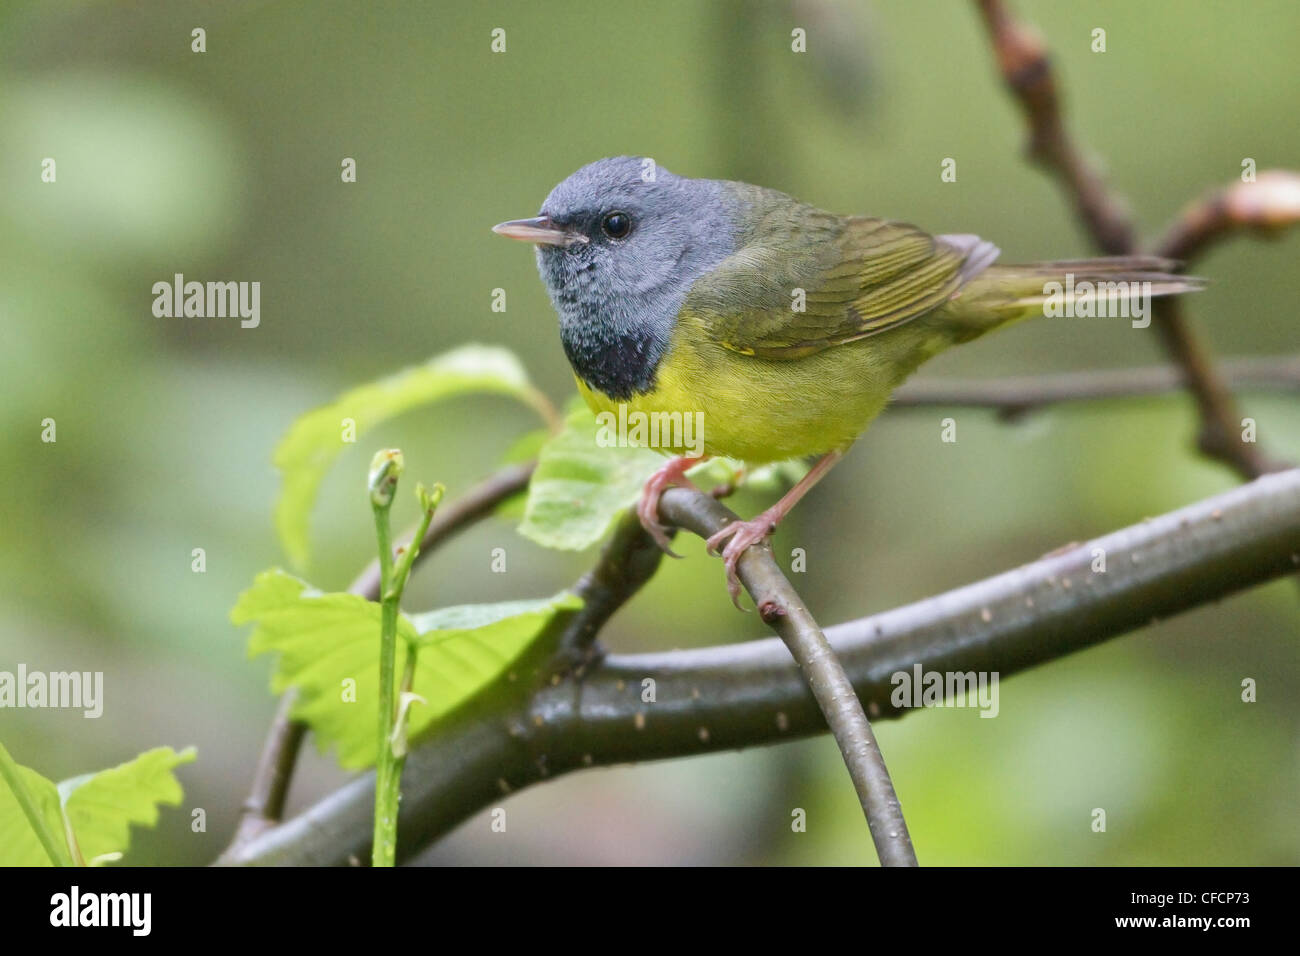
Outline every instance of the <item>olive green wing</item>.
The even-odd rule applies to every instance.
[[[749,242],[693,287],[682,307],[703,316],[716,341],[732,351],[764,358],[791,360],[892,329],[929,312],[948,301],[969,278],[986,268],[997,256],[997,248],[975,236],[933,236],[909,224],[866,218],[843,218],[823,214],[805,217],[774,232],[782,237],[779,243]]]

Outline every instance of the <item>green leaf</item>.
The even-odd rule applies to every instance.
[[[414,616],[411,621],[420,633],[413,689],[428,702],[428,706],[416,705],[411,712],[409,736],[413,740],[457,706],[471,699],[502,675],[557,617],[577,611],[584,602],[575,594],[564,592],[549,598],[450,607]]]
[[[509,642],[508,635],[539,631],[557,611],[580,609],[583,600],[568,591],[562,593],[550,598],[508,601],[495,603],[454,606],[414,615],[409,618],[419,634],[418,644],[421,648],[456,642],[473,636],[479,639],[489,635],[496,641]],[[423,653],[417,667],[425,662]]]
[[[666,461],[662,455],[652,449],[635,447],[602,447],[596,440],[597,424],[594,414],[585,406],[570,412],[563,430],[540,449],[538,468],[532,477],[520,533],[546,547],[568,550],[583,550],[601,539],[617,516],[635,502],[645,481]]]
[[[563,430],[548,441],[538,453],[538,466],[529,486],[520,533],[546,547],[565,550],[583,550],[601,540],[618,516],[637,501],[647,479],[667,461],[662,454],[646,447],[602,446],[596,441],[597,425],[594,413],[581,403],[571,406]],[[743,472],[745,485],[751,481],[740,462],[716,457],[691,469],[687,474],[703,490],[733,480]],[[767,481],[786,465],[775,465],[751,473]],[[797,470],[800,466],[795,462],[788,467]]]
[[[172,771],[175,767],[195,760],[195,749],[191,747],[179,752],[169,747],[158,747],[145,752],[133,760],[113,768],[62,782],[58,787],[65,815],[70,824],[83,858],[88,862],[108,854],[125,852],[129,845],[129,824],[153,828],[158,820],[157,804],[179,805],[184,793]]]
[[[0,744],[0,781],[7,785],[0,787],[0,866],[52,866],[56,861],[61,865],[71,865],[72,857],[67,845],[58,791],[54,783],[36,772],[15,762],[4,747]]]
[[[299,691],[293,715],[311,725],[321,751],[337,744],[340,765],[354,770],[375,763],[375,727],[379,683],[380,605],[349,594],[324,594],[280,570],[260,573],[252,587],[241,596],[230,617],[235,624],[256,623],[250,639],[250,654],[279,653],[271,687],[277,694],[292,686]],[[413,740],[433,729],[437,722],[496,678],[534,641],[557,614],[570,612],[582,604],[576,596],[564,592],[550,599],[448,608],[412,617],[399,615],[396,671],[403,670],[409,645],[420,647],[412,688],[428,704],[415,704],[410,711],[408,737]]]
[[[176,766],[195,760],[193,747],[179,753],[166,746],[147,751],[131,761],[97,773],[82,775],[56,785],[36,772],[15,764],[28,793],[36,799],[46,831],[55,834],[66,863],[72,860],[66,837],[70,829],[82,860],[90,864],[104,856],[125,852],[129,846],[131,824],[151,827],[157,824],[159,803],[179,805],[183,792],[172,771]],[[0,789],[0,865],[47,866],[52,862],[10,787]],[[8,753],[1,753],[0,761],[8,760]]]
[[[374,719],[378,697],[378,663],[381,605],[348,593],[324,593],[308,586],[304,581],[277,569],[259,574],[230,612],[233,624],[256,623],[249,641],[249,656],[275,651],[280,655],[272,679],[271,690],[279,695],[292,686],[300,689],[293,714],[313,727],[320,750],[337,743],[340,763],[346,767],[359,767],[374,763]],[[418,636],[408,619],[398,616],[399,652]]]
[[[494,393],[512,396],[536,409],[545,420],[554,415],[547,399],[531,385],[519,360],[506,349],[471,344],[433,358],[423,365],[412,367],[387,378],[351,389],[329,404],[307,413],[296,421],[275,450],[274,463],[284,476],[274,521],[281,541],[294,566],[304,565],[309,553],[309,517],[320,483],[331,464],[343,449],[343,419],[354,420],[356,438],[400,413],[450,397],[472,393]]]

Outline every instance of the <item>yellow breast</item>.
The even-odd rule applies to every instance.
[[[758,464],[846,449],[883,408],[903,369],[894,353],[901,340],[890,334],[841,345],[788,362],[744,356],[712,341],[701,318],[684,311],[679,317],[669,349],[658,367],[654,389],[621,402],[578,383],[580,392],[593,411],[611,413],[618,420],[642,424],[646,436],[657,421],[655,447],[667,454],[690,454],[701,446],[706,453]],[[911,341],[908,350],[928,352],[927,343]],[[948,343],[935,340],[934,351]]]

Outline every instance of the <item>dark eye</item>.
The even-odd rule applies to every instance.
[[[622,239],[629,234],[632,224],[631,217],[624,212],[616,211],[605,215],[601,224],[604,234],[613,239]]]

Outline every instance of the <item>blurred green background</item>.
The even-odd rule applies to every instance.
[[[41,3],[8,1],[0,10],[0,401],[5,533],[0,542],[0,668],[104,670],[106,709],[99,721],[57,711],[0,711],[0,736],[17,759],[56,779],[112,765],[156,744],[198,745],[199,762],[181,769],[186,810],[165,809],[157,831],[137,832],[129,862],[204,864],[227,842],[272,711],[268,660],[249,661],[226,612],[257,570],[284,561],[269,521],[277,487],[270,452],[294,417],[345,389],[470,340],[510,345],[557,402],[573,392],[552,313],[528,251],[491,235],[492,223],[534,213],[552,186],[582,164],[609,154],[646,154],[679,174],[753,180],[830,209],[905,219],[935,231],[977,232],[1000,243],[1005,261],[1078,256],[1091,252],[1055,183],[1024,163],[1021,117],[1002,89],[974,6],[945,0],[856,3]],[[924,864],[1294,864],[1300,861],[1300,665],[1296,584],[1281,581],[1002,683],[999,720],[950,708],[880,725],[877,729]],[[778,554],[805,547],[809,571],[795,581],[825,624],[915,600],[1233,486],[1234,475],[1195,456],[1192,403],[1173,397],[1059,407],[1011,427],[982,412],[958,411],[959,443],[939,442],[940,409],[888,413],[778,534]],[[1265,168],[1300,165],[1295,50],[1300,4],[1266,0],[1248,5],[1020,2],[1014,6],[1049,38],[1072,126],[1129,200],[1143,233],[1156,234],[1193,196],[1238,177],[1244,156]],[[424,856],[430,862],[857,863],[875,860],[836,747],[825,738],[775,748],[579,774],[510,797],[508,836],[476,817]],[[313,582],[341,589],[374,550],[363,476],[373,449],[401,445],[411,475],[463,489],[494,466],[531,417],[505,399],[468,399],[398,419],[346,451],[326,482],[313,524]],[[1274,242],[1230,241],[1196,266],[1212,283],[1189,307],[1197,324],[1223,356],[1294,352],[1300,235]],[[573,581],[593,556],[543,552],[496,519],[461,537],[416,574],[408,607],[543,595]],[[670,563],[607,631],[618,650],[684,647],[764,636],[761,622],[730,609],[717,560],[685,541],[687,560]],[[1036,321],[946,354],[924,376],[987,376],[1163,362],[1153,330],[1060,319]],[[151,285],[178,272],[192,279],[261,281],[262,324],[154,318]],[[1292,397],[1245,396],[1268,450],[1300,459],[1300,411]],[[300,809],[345,778],[314,748],[304,755],[290,801]],[[1259,703],[1240,703],[1242,678],[1259,680]],[[507,548],[509,573],[489,572],[492,548]],[[1108,809],[1108,833],[1090,832],[1091,808]],[[808,810],[808,833],[791,833],[791,808]],[[808,53],[790,52],[792,28],[808,30]],[[57,184],[40,182],[42,158],[57,159]],[[942,158],[957,159],[957,183],[940,183]],[[190,832],[191,807],[207,810],[207,832]],[[340,182],[342,158],[357,159],[358,182]],[[43,418],[57,419],[57,444],[39,441]],[[1090,52],[1092,28],[1107,29],[1107,53]],[[190,52],[192,28],[207,30],[207,53]],[[491,312],[492,289],[507,289],[508,312]],[[207,549],[207,573],[190,571],[194,547]],[[494,27],[506,29],[507,52],[489,52]]]

